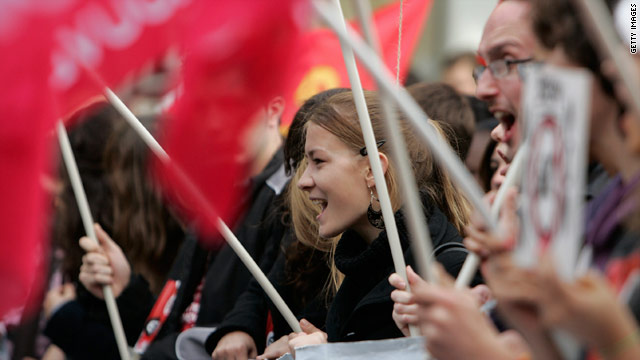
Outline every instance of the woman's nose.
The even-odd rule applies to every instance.
[[[300,189],[304,191],[310,191],[310,190],[313,186],[313,180],[309,173],[309,168],[307,167],[298,181],[297,186]]]

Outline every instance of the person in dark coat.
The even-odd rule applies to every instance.
[[[297,184],[321,210],[317,218],[319,236],[327,238],[341,234],[333,260],[337,269],[345,275],[327,314],[325,333],[304,319],[300,324],[305,334],[294,335],[289,342],[290,348],[314,343],[381,339],[399,337],[403,335],[392,319],[393,302],[390,296],[393,288],[386,279],[394,270],[376,188],[351,92],[345,92],[331,97],[310,114],[306,130],[305,156],[308,166]],[[438,258],[450,274],[456,275],[466,256],[460,233],[468,221],[468,204],[454,188],[448,175],[435,164],[430,152],[411,130],[401,114],[397,114],[407,146],[417,185],[422,194],[423,205],[434,247],[449,243],[462,250],[443,253]],[[380,159],[397,221],[405,259],[409,264],[413,264],[398,182],[399,175],[389,155],[389,145],[385,140],[380,104],[377,94],[366,92],[366,101],[380,153]],[[442,131],[436,122],[430,122],[442,136]]]
[[[133,276],[121,251],[106,252],[106,257],[85,241],[85,248],[93,257],[102,256],[102,261],[85,263],[80,274],[81,283],[95,296],[101,299],[101,286],[106,283],[111,283],[119,305],[128,341],[144,359],[176,359],[175,342],[181,332],[197,325],[215,326],[220,323],[249,283],[251,275],[229,246],[225,244],[217,249],[206,248],[194,239],[190,239],[185,242],[158,299],[149,295],[146,284]],[[278,96],[260,113],[261,117],[254,132],[247,137],[247,152],[244,157],[251,161],[251,177],[246,197],[239,200],[239,206],[246,204],[244,214],[232,228],[240,241],[263,270],[268,272],[276,259],[280,242],[285,229],[278,212],[281,193],[289,179],[285,173],[281,148],[282,142],[278,129],[284,101]],[[99,238],[102,244],[109,244],[110,240],[106,233],[100,233]],[[171,309],[166,316],[162,315],[164,308],[168,303]],[[107,278],[97,275],[110,274]]]
[[[131,280],[131,284],[144,283],[147,297],[135,297],[137,301],[144,302],[159,293],[185,237],[181,221],[161,193],[160,189],[145,176],[148,172],[150,153],[147,146],[114,108],[103,102],[96,102],[76,112],[71,120],[70,140],[94,218],[118,241],[118,245],[126,255],[135,275]],[[69,178],[64,167],[60,164],[61,191],[57,196],[53,244],[63,252],[59,276],[74,283],[65,285],[65,289],[77,288],[73,297],[61,297],[57,288],[49,290],[44,306],[44,312],[47,322],[44,331],[46,336],[70,358],[101,358],[110,359],[118,356],[111,327],[102,324],[110,325],[104,302],[95,298],[78,281],[83,252],[76,241],[85,233]],[[155,117],[143,117],[140,122],[152,132],[159,126]],[[146,313],[129,316],[130,322],[143,322]],[[130,337],[132,343],[138,336],[133,333]],[[88,341],[77,341],[80,336],[86,337]]]
[[[296,113],[290,126],[284,149],[286,173],[296,173],[285,194],[287,221],[289,228],[287,240],[283,240],[282,250],[268,277],[271,282],[298,319],[306,318],[323,328],[331,293],[327,286],[330,273],[328,254],[331,248],[330,240],[319,239],[313,225],[319,212],[310,207],[306,208],[308,212],[298,211],[294,213],[289,210],[297,202],[309,202],[307,195],[295,186],[306,165],[304,158],[305,124],[309,113],[318,105],[331,96],[349,89],[337,88],[321,92],[308,99]],[[292,330],[280,313],[266,295],[254,278],[245,292],[238,300],[233,310],[226,316],[224,320],[206,340],[206,351],[217,359],[248,359],[264,352],[266,344],[276,338],[281,344]],[[264,355],[280,353],[275,343]],[[269,332],[270,324],[273,329]]]
[[[394,303],[390,297],[391,292],[396,289],[387,281],[390,274],[395,273],[386,231],[384,231],[368,245],[356,232],[349,230],[342,237],[336,250],[335,259],[336,267],[345,274],[345,279],[331,306],[327,319],[327,333],[329,342],[372,340],[401,337],[403,334],[391,317]],[[466,257],[467,252],[461,244],[463,239],[455,228],[438,208],[424,199],[425,213],[433,245],[435,249],[454,243],[459,244],[436,254],[436,259],[453,276],[457,275]],[[396,212],[396,221],[406,263],[415,267],[408,233],[403,212]],[[479,283],[480,279],[476,278],[473,285]]]

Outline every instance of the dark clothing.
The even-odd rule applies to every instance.
[[[226,313],[232,309],[237,299],[245,289],[251,278],[250,273],[228,245],[224,244],[220,249],[209,251],[202,247],[194,238],[189,238],[183,245],[168,277],[180,282],[175,301],[167,318],[157,336],[143,355],[142,359],[176,359],[175,350],[175,341],[182,328],[182,314],[191,303],[196,289],[204,277],[204,283],[196,325],[214,326],[222,321]],[[233,229],[238,238],[263,271],[268,272],[276,259],[280,241],[285,232],[279,211],[281,200],[280,194],[289,180],[284,173],[282,152],[279,150],[261,174],[251,180],[251,190],[246,198],[240,201],[247,204],[247,210],[237,225]],[[130,345],[134,345],[144,326],[145,320],[155,302],[145,281],[132,281],[117,299],[127,338]],[[85,339],[79,328],[73,343],[95,343],[96,338]],[[101,310],[106,321],[102,321],[103,326],[110,327],[104,302],[93,299],[101,304]],[[95,358],[95,351],[88,354],[79,354],[74,358]],[[117,348],[112,336],[101,341],[107,341],[112,348]],[[71,357],[69,349],[61,348]]]
[[[388,276],[395,271],[385,230],[369,246],[355,231],[348,230],[342,235],[335,253],[335,265],[346,276],[332,303],[327,317],[326,326],[329,342],[374,340],[399,337],[403,336],[392,319],[393,302],[389,296],[394,289],[388,282]],[[434,249],[443,244],[451,242],[461,243],[463,238],[437,207],[426,203],[428,224]],[[466,251],[446,251],[436,257],[450,275],[456,276],[466,257]],[[402,212],[398,211],[395,216],[406,263],[415,267],[411,249],[409,245],[409,236]],[[481,281],[478,274],[474,280],[476,284]]]
[[[212,353],[220,339],[225,335],[234,331],[242,331],[250,335],[256,344],[258,353],[263,353],[266,345],[266,329],[268,313],[272,316],[274,339],[277,339],[293,331],[275,306],[264,292],[256,280],[252,279],[246,291],[238,300],[235,306],[216,330],[207,339],[205,346],[208,353]],[[315,272],[308,275],[307,280],[316,283],[315,294],[305,294],[313,299],[306,304],[302,304],[296,287],[288,280],[286,270],[286,253],[281,251],[275,264],[268,275],[270,281],[298,319],[304,318],[308,320],[320,329],[324,328],[324,323],[327,312],[327,304],[322,289],[330,272],[325,257],[322,253],[316,251],[313,255],[318,261],[308,260],[312,263],[322,262],[320,267],[312,266]]]
[[[68,359],[118,359],[119,355],[113,332],[104,301],[96,298],[79,284],[77,291],[77,299],[66,303],[54,312],[46,325],[44,333],[52,342],[63,350]],[[116,300],[128,343],[132,345],[136,341],[155,298],[149,289],[149,285],[145,279],[138,275],[132,275],[129,284]]]
[[[640,323],[640,288],[632,275],[640,271],[640,245],[638,241],[638,231],[631,228],[625,224],[625,220],[633,216],[637,208],[637,202],[635,193],[640,185],[640,172],[628,181],[624,182],[620,175],[615,176],[604,188],[599,195],[592,200],[587,209],[588,220],[586,226],[585,245],[591,246],[593,253],[593,266],[604,272],[610,283],[619,294],[624,291],[621,300],[626,302]]]
[[[608,179],[600,181],[599,191],[595,192],[595,196],[587,197],[589,201],[586,211],[585,236],[584,245],[591,247],[592,255],[592,267],[604,272],[610,285],[618,295],[618,299],[627,305],[635,317],[636,322],[640,322],[640,286],[636,276],[640,270],[640,244],[638,240],[639,234],[637,230],[629,227],[625,222],[635,215],[637,207],[636,193],[640,183],[640,173],[636,173],[629,181],[625,182],[619,174],[611,178],[600,175],[600,179]],[[593,166],[589,167],[589,182],[588,189],[592,189],[596,177],[592,175]],[[580,358],[589,358],[588,353],[595,353],[595,350],[590,351],[585,349]]]
[[[252,277],[250,273],[232,249],[226,244],[216,253],[203,251],[198,245],[190,260],[175,264],[179,275],[174,279],[183,279],[182,285],[170,315],[154,343],[152,343],[142,357],[150,359],[175,359],[175,340],[181,328],[181,316],[192,301],[195,290],[206,271],[200,309],[195,326],[217,326],[233,307]],[[281,239],[284,235],[285,228],[281,220],[281,199],[280,195],[289,179],[284,175],[283,154],[280,149],[262,173],[252,179],[252,190],[247,201],[249,207],[238,226],[234,227],[234,232],[245,248],[264,272],[268,272],[276,259]]]

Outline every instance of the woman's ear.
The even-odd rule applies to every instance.
[[[367,184],[368,187],[372,187],[375,186],[375,182],[372,170],[370,166],[367,166],[367,170],[365,176]],[[379,155],[380,160],[382,168],[383,174],[386,174],[388,167],[388,158],[385,154],[380,152]]]

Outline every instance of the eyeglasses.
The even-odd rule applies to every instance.
[[[509,74],[512,65],[522,64],[533,60],[533,57],[522,59],[505,59],[495,60],[491,62],[488,66],[483,66],[481,65],[474,68],[473,73],[473,77],[477,84],[479,79],[482,75],[486,68],[488,67],[491,73],[494,78],[502,78]]]
[[[359,150],[359,153],[363,156],[367,156],[368,154],[366,147],[366,146]],[[379,148],[387,141],[385,140],[381,140],[377,142],[376,143],[376,147]]]

